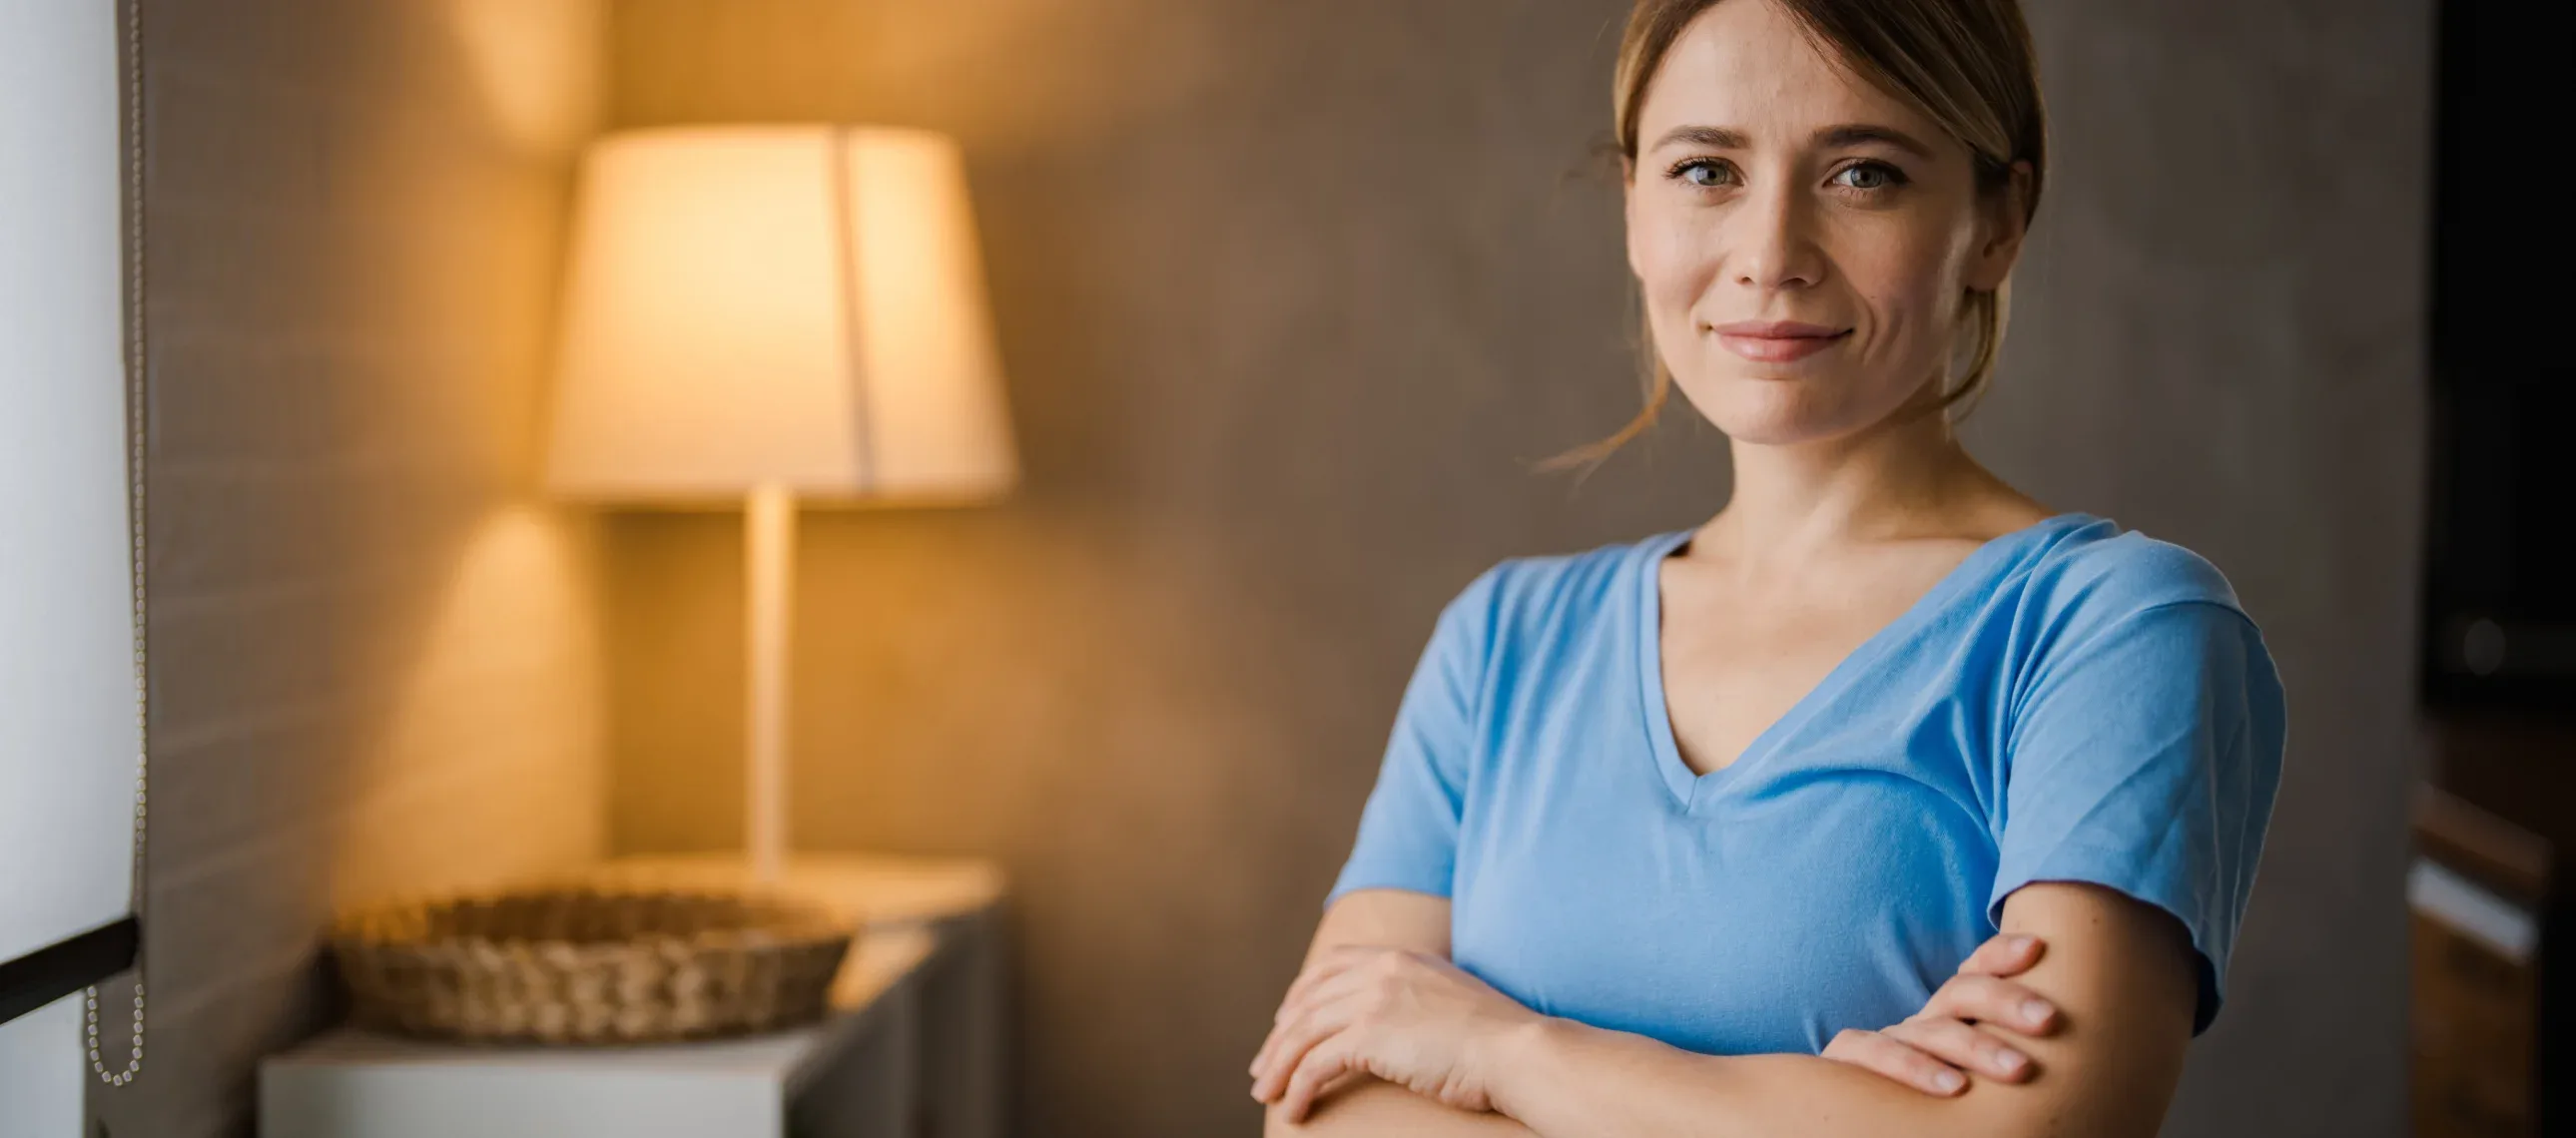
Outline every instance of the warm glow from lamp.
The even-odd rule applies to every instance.
[[[607,137],[585,155],[578,195],[546,479],[557,495],[596,502],[677,505],[747,503],[749,622],[747,840],[756,877],[776,881],[786,845],[784,817],[788,638],[796,500],[954,504],[998,498],[1016,483],[1017,470],[960,153],[951,140],[921,131],[824,125],[657,129]]]
[[[930,132],[829,126],[660,129],[613,136],[593,146],[584,163],[562,342],[548,481],[557,493],[581,499],[678,503],[734,500],[758,485],[775,482],[802,498],[984,499],[1007,492],[1017,474],[961,160],[954,143]]]

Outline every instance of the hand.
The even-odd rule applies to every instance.
[[[1851,1064],[1944,1098],[1963,1092],[1968,1071],[2013,1084],[2024,1081],[2036,1072],[2028,1057],[1976,1025],[1981,1024],[2027,1037],[2045,1037],[2056,1025],[2056,1008],[2029,988],[2004,978],[2024,974],[2039,958],[2045,947],[2035,936],[1999,935],[1978,948],[1918,1014],[1881,1031],[1844,1030],[1823,1050],[1822,1057]]]
[[[1370,1075],[1465,1111],[1492,1110],[1489,1069],[1495,1047],[1520,1027],[1534,1026],[1545,1019],[1439,956],[1390,948],[1346,946],[1324,952],[1293,984],[1275,1018],[1274,1028],[1250,1067],[1257,1101],[1282,1104],[1288,1122],[1302,1122],[1315,1100],[1350,1076]]]

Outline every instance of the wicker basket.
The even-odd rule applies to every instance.
[[[610,891],[565,887],[395,905],[345,916],[333,927],[332,944],[361,1021],[417,1035],[470,1041],[563,1044],[629,1044],[715,1037],[771,1030],[816,1019],[825,1011],[832,981],[852,942],[852,932],[816,908],[779,899],[712,892]]]

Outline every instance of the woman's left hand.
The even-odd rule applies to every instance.
[[[1519,1029],[1540,1025],[1545,1019],[1439,956],[1390,948],[1346,946],[1324,952],[1293,984],[1275,1018],[1274,1028],[1251,1066],[1254,1099],[1282,1105],[1289,1122],[1302,1121],[1316,1099],[1349,1074],[1369,1074],[1461,1110],[1492,1110],[1491,1069],[1497,1049]]]

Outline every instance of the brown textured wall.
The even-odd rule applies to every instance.
[[[1404,676],[1439,604],[1493,558],[1682,523],[1721,501],[1723,453],[1673,432],[1655,463],[1628,462],[1584,486],[1528,475],[1525,463],[1615,428],[1634,407],[1613,198],[1589,165],[1614,32],[1607,4],[1536,0],[1379,4],[1013,0],[937,5],[900,0],[634,0],[613,7],[610,117],[618,124],[814,118],[924,125],[956,133],[967,152],[1028,480],[1001,508],[941,513],[808,513],[800,571],[793,829],[806,847],[993,853],[1013,874],[1022,999],[1023,1114],[1030,1134],[1216,1135],[1257,1126],[1242,1074],[1351,831]],[[615,672],[615,837],[621,849],[724,847],[739,840],[739,515],[620,516],[607,549]]]
[[[150,0],[144,5],[153,438],[148,451],[154,846],[145,922],[151,989],[149,1064],[140,1083],[96,1098],[113,1134],[152,1138],[248,1133],[254,1059],[319,1027],[330,1003],[316,967],[318,933],[334,907],[399,891],[490,880],[592,857],[605,846],[604,681],[595,616],[592,526],[545,513],[532,496],[534,425],[572,153],[596,123],[601,8],[591,0]]]
[[[1015,502],[981,512],[809,514],[798,628],[794,827],[806,847],[994,854],[1016,879],[1026,1131],[1042,1136],[1254,1133],[1242,1072],[1350,836],[1405,674],[1441,601],[1494,558],[1620,540],[1701,519],[1725,497],[1723,446],[1687,412],[1584,484],[1526,474],[1525,462],[1613,429],[1635,405],[1615,204],[1585,155],[1603,135],[1618,0],[617,0],[611,16],[613,124],[826,118],[929,126],[959,135],[969,155],[1029,481]],[[2400,802],[2413,751],[2407,682],[2420,457],[2417,370],[2427,12],[2422,0],[2136,3],[2035,3],[2062,155],[2023,286],[2003,383],[1971,433],[1991,463],[2054,504],[2107,514],[2203,550],[2234,576],[2279,654],[2293,696],[2292,768],[2224,1022],[2197,1051],[2172,1134],[2395,1134],[2401,1093]],[[609,527],[615,840],[622,849],[724,848],[739,840],[739,520],[707,514],[621,517]]]

